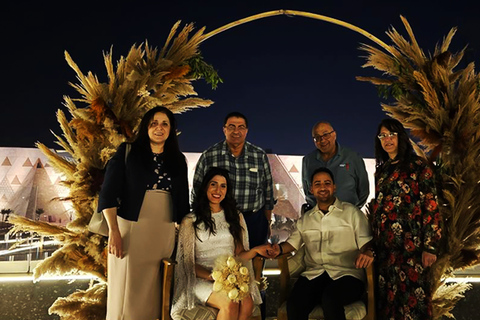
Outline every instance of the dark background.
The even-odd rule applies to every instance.
[[[62,134],[54,113],[59,109],[67,110],[62,104],[64,94],[76,99],[80,96],[67,84],[77,80],[64,59],[64,50],[68,51],[84,73],[91,71],[106,82],[102,52],[113,48],[114,60],[127,53],[131,46],[148,40],[150,45],[161,47],[174,23],[179,19],[184,23],[195,22],[198,29],[205,25],[208,32],[233,21],[258,13],[280,9],[307,11],[343,20],[366,30],[387,43],[391,44],[385,32],[393,26],[407,37],[399,15],[408,19],[421,46],[428,55],[451,29],[457,25],[458,31],[452,42],[451,51],[456,52],[468,45],[465,62],[478,61],[480,47],[478,5],[471,1],[260,1],[95,1],[34,2],[26,1],[2,3],[0,27],[2,73],[0,103],[0,147],[33,147],[38,140],[50,147],[55,147],[53,132]],[[356,81],[355,76],[381,76],[376,70],[362,68],[365,54],[358,49],[361,43],[373,44],[370,40],[348,29],[321,21],[298,17],[277,16],[252,22],[224,32],[204,42],[200,48],[205,59],[215,67],[225,82],[213,91],[203,80],[197,81],[195,87],[200,97],[214,100],[212,107],[193,110],[178,116],[181,149],[186,152],[200,152],[224,137],[221,129],[224,116],[234,110],[244,113],[250,119],[249,141],[277,154],[303,155],[314,148],[310,133],[312,125],[319,120],[329,120],[336,130],[339,142],[356,150],[366,157],[373,157],[373,139],[377,125],[385,115],[380,107],[381,101],[373,84]]]

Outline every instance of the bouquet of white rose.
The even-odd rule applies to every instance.
[[[250,273],[247,267],[244,266],[240,260],[238,260],[231,256],[221,256],[217,258],[212,274],[212,278],[214,279],[213,287],[213,291],[218,292],[224,292],[231,301],[238,302],[249,295],[250,288]]]

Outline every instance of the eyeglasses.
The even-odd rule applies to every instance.
[[[315,135],[313,138],[315,142],[319,142],[323,139],[327,140],[328,139],[329,139],[332,133],[336,131],[335,130],[331,130],[333,131],[326,133],[322,135]]]
[[[388,137],[389,138],[393,138],[398,136],[398,133],[396,132],[391,132],[389,133],[384,133],[377,135],[378,139],[382,140]]]
[[[232,132],[237,130],[241,132],[243,132],[247,130],[247,127],[244,125],[234,126],[236,125],[231,124],[229,125],[224,127],[227,131]]]

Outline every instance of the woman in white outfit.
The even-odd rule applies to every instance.
[[[193,308],[198,303],[219,309],[217,319],[242,320],[250,318],[255,303],[260,305],[261,301],[258,287],[253,278],[251,259],[258,254],[265,255],[269,245],[259,246],[249,250],[248,245],[248,231],[242,214],[238,212],[227,170],[219,168],[211,168],[205,175],[199,192],[194,200],[193,212],[183,219],[180,229],[177,256],[176,260],[178,264],[175,271],[175,290],[171,315],[173,319],[179,319],[181,310]],[[250,286],[250,295],[238,303],[231,301],[224,292],[213,292],[212,270],[216,260],[220,256],[238,256],[250,270],[251,279]]]

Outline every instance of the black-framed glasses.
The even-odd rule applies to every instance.
[[[315,142],[319,142],[323,139],[329,139],[332,133],[336,131],[335,130],[331,130],[333,131],[326,133],[322,135],[315,135],[313,138]]]
[[[388,133],[382,133],[377,136],[378,138],[378,139],[382,140],[388,137],[389,138],[393,138],[398,136],[398,133],[396,132],[392,132]]]

